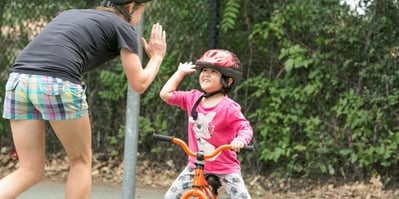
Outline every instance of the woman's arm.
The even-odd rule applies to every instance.
[[[128,80],[129,84],[134,91],[141,94],[148,88],[155,78],[159,70],[161,64],[166,53],[166,33],[162,30],[162,26],[157,23],[153,25],[149,42],[147,43],[145,39],[141,38],[143,45],[144,49],[149,57],[150,58],[145,68],[142,67],[142,64],[138,55],[131,52],[125,48],[121,48],[121,59],[124,70]]]

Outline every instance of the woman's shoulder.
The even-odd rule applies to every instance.
[[[104,21],[102,20],[111,21],[117,23],[125,22],[119,16],[114,13],[109,11],[91,8],[92,9],[70,9],[62,12],[59,14],[69,15],[73,15],[76,17],[91,18],[94,20],[95,20]]]
[[[119,19],[117,15],[110,12],[100,10],[96,9],[69,9],[61,12],[56,16],[56,19],[61,20],[81,20],[90,19],[94,21],[99,21],[103,22],[104,21],[115,21]],[[118,20],[120,21],[122,21],[123,20]]]
[[[94,13],[92,14],[97,13],[99,12],[96,12],[100,10],[92,9],[79,9],[73,8],[71,9],[65,10],[60,12],[59,14],[62,15],[72,15],[70,14],[76,15],[83,14],[83,15],[85,14]]]

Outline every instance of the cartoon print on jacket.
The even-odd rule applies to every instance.
[[[205,115],[202,113],[198,113],[198,117],[196,121],[192,121],[194,122],[193,129],[194,130],[199,149],[200,150],[204,151],[205,154],[209,154],[215,150],[215,147],[206,140],[209,139],[213,136],[212,135],[214,128],[210,123],[213,119],[216,114],[215,112],[212,112]],[[208,160],[209,161],[213,161],[217,156],[209,160]]]

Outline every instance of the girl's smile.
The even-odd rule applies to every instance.
[[[208,93],[219,90],[222,88],[221,79],[222,74],[219,71],[212,68],[204,67],[201,71],[199,78],[200,85],[203,90]]]

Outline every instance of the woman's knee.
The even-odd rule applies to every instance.
[[[45,172],[45,168],[43,164],[43,167],[37,167],[39,166],[32,167],[20,166],[18,169],[19,172],[23,173],[24,178],[28,179],[34,183],[36,184],[36,183],[40,182],[43,178]]]
[[[69,155],[68,157],[68,161],[70,165],[71,166],[80,165],[84,165],[88,167],[91,167],[92,161],[92,156],[91,152],[87,152],[89,153],[73,156]]]

